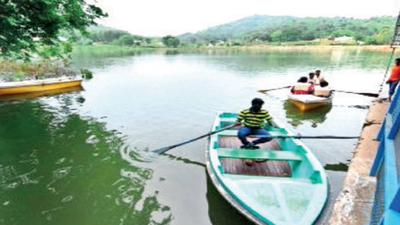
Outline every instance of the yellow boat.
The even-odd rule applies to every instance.
[[[60,78],[52,78],[48,79],[32,80],[16,82],[8,82],[0,83],[0,95],[7,95],[27,93],[34,92],[39,92],[58,89],[81,86],[82,78],[76,78],[62,77]]]
[[[328,105],[332,103],[332,96],[328,97],[320,97],[310,94],[290,94],[288,97],[288,101],[298,108],[302,111],[306,111],[317,108],[323,106]]]
[[[32,92],[17,94],[0,95],[0,102],[9,101],[22,101],[30,99],[35,98],[46,96],[52,96],[66,93],[77,92],[84,90],[82,86],[75,86],[73,87],[69,87],[65,88],[57,89],[42,91]]]

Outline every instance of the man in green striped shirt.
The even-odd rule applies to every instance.
[[[264,103],[263,99],[258,98],[254,98],[251,103],[252,105],[249,109],[245,109],[240,112],[237,118],[236,125],[242,125],[238,132],[238,137],[243,144],[242,148],[247,148],[251,149],[260,148],[256,145],[270,141],[273,138],[266,137],[260,138],[253,141],[249,142],[246,137],[250,135],[269,135],[269,133],[264,129],[265,125],[265,120],[270,125],[274,127],[275,125],[273,119],[270,115],[267,110],[261,108]]]

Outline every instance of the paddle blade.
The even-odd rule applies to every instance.
[[[171,149],[170,147],[166,147],[159,149],[151,151],[154,153],[157,154],[162,154],[167,151]]]

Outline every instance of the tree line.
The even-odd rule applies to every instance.
[[[332,40],[338,37],[352,37],[354,41],[340,44],[354,44],[361,43],[371,45],[377,45],[390,44],[394,34],[394,29],[396,21],[396,17],[385,16],[366,19],[359,19],[339,17],[331,18],[320,17],[318,18],[301,18],[286,16],[264,16],[256,15],[236,21],[204,30],[193,34],[189,33],[175,36],[168,35],[161,38],[149,37],[144,37],[136,35],[132,35],[127,32],[110,29],[105,31],[97,31],[91,32],[90,37],[93,42],[101,42],[120,45],[148,46],[153,44],[159,42],[168,47],[179,47],[213,45],[218,45],[233,46],[262,43],[267,44],[303,42],[303,44],[317,40]]]
[[[203,31],[193,34],[184,34],[179,37],[181,40],[190,44],[202,44],[224,42],[238,42],[246,44],[253,43],[262,42],[266,43],[271,42],[282,42],[311,41],[317,39],[331,39],[343,36],[352,37],[356,41],[361,41],[367,44],[390,44],[394,33],[396,18],[389,16],[375,17],[367,19],[359,19],[340,17],[329,18],[325,17],[311,18],[301,18],[286,16],[266,16],[257,15],[230,23],[207,29]]]

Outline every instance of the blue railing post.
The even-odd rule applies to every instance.
[[[384,149],[384,142],[380,142],[374,161],[372,165],[371,171],[370,172],[370,176],[376,176],[378,169],[380,168],[383,161]]]
[[[392,203],[391,203],[389,208],[392,210],[396,211],[396,212],[400,213],[400,189],[398,189],[397,192],[394,197]]]
[[[400,146],[396,146],[397,141],[395,141],[400,127],[400,92],[396,90],[396,92],[386,114],[377,137],[378,141],[380,141],[373,164],[369,175],[377,177],[377,187],[375,197],[374,208],[372,214],[373,222],[379,221],[378,224],[385,225],[400,224],[400,191],[398,179],[399,179],[400,175],[397,171],[400,171],[400,162],[396,162],[398,157],[400,160],[400,156],[395,155],[400,153]]]

